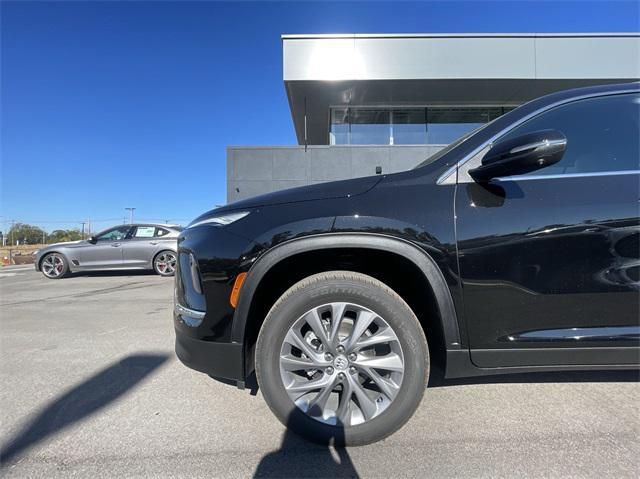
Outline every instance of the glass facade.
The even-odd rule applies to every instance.
[[[397,108],[344,107],[330,109],[330,145],[374,145],[449,144],[466,133],[500,116],[514,107],[421,107]]]

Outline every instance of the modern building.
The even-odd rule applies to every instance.
[[[640,79],[640,35],[636,33],[597,34],[536,34],[296,35],[283,35],[283,77],[298,144],[293,146],[229,147],[227,151],[227,201],[232,201],[280,189],[333,180],[401,171],[411,168],[465,133],[538,96],[568,88],[607,83],[629,82]]]

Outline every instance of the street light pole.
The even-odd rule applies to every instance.
[[[133,213],[136,208],[134,207],[126,207],[125,210],[128,210],[130,213],[130,224],[134,223],[133,222]]]

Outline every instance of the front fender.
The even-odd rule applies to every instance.
[[[323,249],[342,248],[376,249],[396,253],[413,262],[422,272],[433,289],[441,319],[447,350],[457,350],[461,349],[460,330],[455,308],[450,290],[440,269],[432,257],[409,241],[385,235],[372,233],[325,233],[287,241],[273,248],[260,257],[252,266],[246,277],[234,315],[231,336],[233,342],[244,343],[249,313],[254,295],[262,279],[272,267],[288,257],[300,253]]]

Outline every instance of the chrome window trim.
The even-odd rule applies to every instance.
[[[458,161],[444,172],[438,179],[436,183],[438,185],[445,183],[451,175],[455,174],[458,168],[478,154],[481,150],[490,145],[497,139],[506,134],[528,120],[546,111],[559,106],[576,101],[593,98],[633,93],[639,93],[639,89],[627,89],[618,91],[614,91],[593,93],[563,99],[540,108],[521,118],[492,136],[465,156],[463,159]]]
[[[640,175],[640,170],[622,170],[618,171],[589,172],[585,173],[571,173],[547,175],[517,175],[494,178],[499,181],[521,181],[530,180],[549,179],[570,178],[591,177],[610,176],[633,175]]]

